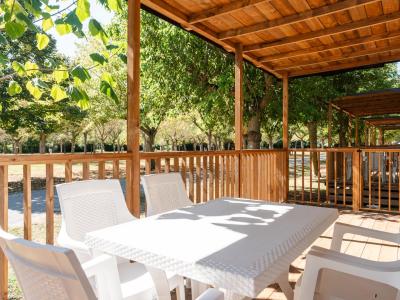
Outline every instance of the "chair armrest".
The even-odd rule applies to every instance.
[[[340,253],[336,251],[318,247],[312,247],[308,254],[307,254],[305,270],[303,276],[300,291],[296,291],[296,299],[304,300],[313,299],[317,283],[319,273],[321,269],[328,269],[349,274],[355,276],[387,284],[399,289],[400,289],[400,281],[397,279],[400,274],[400,261],[392,262],[376,262]]]
[[[369,237],[387,241],[399,244],[400,242],[400,234],[384,232],[382,231],[356,226],[337,222],[334,226],[332,241],[330,249],[340,252],[341,246],[343,239],[344,234],[349,233]]]
[[[57,245],[67,248],[72,249],[75,253],[80,261],[80,262],[84,262],[90,259],[92,256],[89,248],[82,242],[74,239],[69,236],[66,231],[65,228],[62,227],[59,234],[57,238]]]
[[[94,277],[96,281],[96,289],[99,300],[105,300],[109,299],[116,300],[122,300],[122,294],[119,275],[117,267],[117,262],[115,257],[106,254],[102,254],[82,264],[82,268],[88,278]]]

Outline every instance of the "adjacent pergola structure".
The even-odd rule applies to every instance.
[[[356,120],[355,125],[355,144],[358,145],[359,141],[359,134],[358,125],[360,120],[363,120],[367,126],[377,128],[379,129],[379,144],[384,145],[384,131],[400,129],[400,117],[395,115],[400,113],[400,89],[396,89],[390,89],[374,91],[341,97],[331,101],[329,111],[328,142],[330,146],[331,144],[332,107],[348,115]],[[365,134],[366,138],[369,134]],[[374,134],[372,139],[375,139]]]
[[[242,79],[243,75],[243,60],[247,60],[263,70],[270,73],[283,80],[283,148],[288,149],[288,78],[333,72],[380,65],[400,60],[400,2],[396,0],[345,0],[339,1],[317,0],[312,1],[306,0],[290,1],[266,0],[128,0],[128,151],[132,153],[132,162],[127,171],[128,180],[133,188],[127,192],[127,198],[134,213],[139,215],[139,185],[140,177],[139,168],[132,167],[139,165],[139,110],[140,80],[139,76],[140,64],[140,7],[144,8],[221,47],[235,55],[235,119],[235,149],[240,150],[243,144],[242,137],[243,121],[242,117],[243,103]]]

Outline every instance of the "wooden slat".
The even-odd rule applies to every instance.
[[[336,207],[337,204],[337,152],[335,152],[334,155],[334,203]]]
[[[345,0],[332,4],[323,6],[287,16],[269,21],[265,21],[247,26],[243,26],[237,29],[230,30],[222,32],[218,34],[218,38],[222,40],[231,38],[236,37],[236,38],[244,35],[253,34],[280,27],[291,25],[296,23],[308,21],[308,20],[336,13],[370,3],[377,2],[381,0]]]
[[[216,155],[218,156],[215,156],[215,199],[219,198],[220,196],[220,156]]]
[[[24,165],[23,168],[23,194],[24,198],[23,202],[24,206],[24,239],[29,240],[33,239],[32,238],[32,202],[31,179],[31,166],[29,165]]]
[[[225,183],[225,195],[227,196],[231,196],[230,192],[231,190],[231,182],[232,184],[231,175],[231,171],[230,156],[225,156],[225,168],[226,172]]]
[[[208,195],[208,199],[211,200],[215,199],[214,192],[214,178],[215,174],[214,167],[214,156],[210,156],[209,159],[209,179],[208,184],[209,182]]]
[[[196,157],[196,165],[195,169],[196,171],[195,186],[196,190],[195,197],[196,203],[200,203],[201,201],[201,182],[202,184],[201,175],[201,157]]]
[[[272,1],[270,0],[236,0],[226,4],[216,6],[208,10],[202,11],[196,14],[194,14],[188,18],[188,22],[192,24],[205,21],[216,17],[220,17],[225,15],[242,9],[259,3]]]
[[[82,174],[83,180],[88,180],[89,178],[89,163],[87,162],[83,162],[82,165]]]
[[[178,157],[174,157],[173,159],[174,163],[174,172],[179,172],[179,159]]]
[[[156,174],[160,173],[161,171],[161,158],[157,158],[156,160],[155,158],[155,170],[154,170]]]
[[[119,164],[119,160],[113,160],[113,178],[115,179],[119,179],[120,173]]]
[[[379,153],[378,156],[378,206],[380,210],[381,208],[381,184],[382,174],[381,170],[382,166],[381,161],[381,153]]]
[[[280,46],[286,46],[295,43],[303,42],[318,38],[320,38],[350,31],[362,29],[371,26],[389,22],[400,18],[400,12],[395,12],[390,14],[382,15],[344,24],[320,30],[309,32],[303,34],[299,34],[294,36],[281,39],[277,41],[263,43],[259,43],[246,46],[243,49],[244,52],[249,52],[259,50],[265,50]]]
[[[369,209],[372,205],[372,173],[371,175],[372,169],[371,153],[368,152],[368,181],[369,199]]]
[[[195,204],[194,189],[194,159],[195,158],[191,157],[189,159],[189,197]]]
[[[230,165],[231,175],[231,187],[230,194],[233,198],[235,195],[235,157],[231,155],[230,157],[230,161],[231,167]]]
[[[234,196],[237,197],[241,197],[241,192],[240,175],[241,177],[240,166],[241,163],[240,158],[240,153],[239,155],[235,155],[234,157],[235,179],[235,183]]]
[[[304,168],[305,168],[304,163],[304,153],[302,150],[301,154],[302,152],[301,159],[302,159],[301,166],[302,168],[301,173],[302,171],[301,175],[302,179],[301,177],[302,187],[301,196],[301,200],[304,204],[305,199],[304,194],[304,184],[305,186],[304,179],[305,175]]]
[[[8,166],[0,166],[0,225],[6,232],[8,229]],[[6,258],[4,254],[0,248],[0,295],[2,299],[8,299],[8,263]]]
[[[170,171],[170,158],[165,158],[165,173],[169,173]]]
[[[187,176],[186,172],[187,174],[186,165],[186,158],[182,157],[184,158],[181,158],[181,173],[182,179],[184,183],[185,188],[187,189],[185,190],[188,190],[187,185]]]
[[[67,182],[67,183],[72,181],[72,163],[73,162],[69,161],[65,163],[65,182]]]
[[[54,244],[54,185],[53,164],[46,164],[46,243],[49,244]]]
[[[310,163],[309,161],[310,167],[309,165],[310,169],[310,174],[309,178],[310,190],[309,201],[312,202],[313,196],[312,197],[313,189],[313,181],[312,183],[313,177],[313,153],[314,152],[310,151],[310,159],[309,157]]]
[[[297,192],[297,152],[298,151],[294,150],[294,201],[298,200],[296,199],[297,195],[296,196]]]
[[[203,177],[201,182],[202,184],[202,198],[201,202],[207,202],[208,200],[208,179],[207,181],[208,173],[208,160],[207,156],[203,156],[202,159],[202,163]]]
[[[391,211],[391,198],[392,180],[392,153],[389,152],[387,153],[389,158],[388,162],[389,172],[388,189],[388,210]],[[400,202],[400,199],[399,200]]]
[[[318,193],[317,199],[319,205],[321,201],[321,191],[320,187],[321,181],[321,161],[320,152],[318,152],[317,155],[317,160],[318,168],[317,166],[318,172],[318,183],[317,187]]]
[[[151,159],[146,159],[145,162],[145,174],[147,175],[151,174]]]
[[[98,178],[100,179],[104,179],[105,177],[105,163],[104,161],[100,161],[99,163],[98,161]]]
[[[343,171],[343,187],[342,196],[343,204],[345,207],[346,203],[346,166],[346,153],[344,153],[343,156],[343,167],[342,165]]]

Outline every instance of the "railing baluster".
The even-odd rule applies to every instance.
[[[305,199],[304,196],[304,187],[305,183],[304,174],[305,176],[304,167],[305,169],[304,162],[304,151],[302,151],[302,157],[301,155],[302,161],[302,191],[301,200],[304,204]]]
[[[31,202],[32,204],[31,182],[31,165],[27,164],[23,166],[23,193],[24,201],[23,199],[24,209],[24,239],[31,240],[32,238],[32,224],[31,219],[32,213],[32,209]]]
[[[230,194],[233,198],[235,195],[235,156],[231,155],[230,158],[231,168],[230,166],[231,174],[231,189]]]
[[[0,224],[2,228],[6,231],[8,230],[8,166],[4,165],[0,165]],[[6,258],[4,254],[0,248],[0,296],[4,299],[8,299],[8,263]]]
[[[151,174],[151,159],[146,159],[145,162],[145,174],[147,175]]]
[[[89,163],[87,162],[83,162],[82,165],[82,174],[83,180],[88,180],[89,178]]]
[[[219,198],[220,196],[220,157],[221,156],[217,155],[215,157],[215,199]]]
[[[381,161],[382,157],[381,153],[379,153],[378,166],[378,206],[380,210],[381,208],[381,181],[382,173],[381,171],[382,165]]]
[[[189,156],[189,197],[195,204],[194,191],[194,159],[192,155],[190,158]]]
[[[200,162],[201,157],[199,156],[197,156],[195,160],[196,162],[196,183],[195,182],[196,193],[195,195],[196,203],[200,203],[201,201],[201,164],[201,160]]]
[[[186,157],[182,157],[181,160],[182,164],[181,165],[181,173],[182,179],[184,183],[185,188],[187,189],[187,179],[186,162]]]
[[[337,152],[334,152],[334,205],[337,206]]]
[[[294,202],[298,201],[297,200],[297,152],[298,151],[294,150],[294,168],[293,166],[294,172]]]
[[[371,208],[372,204],[372,177],[371,172],[372,172],[371,168],[372,164],[371,158],[371,154],[372,153],[368,152],[368,179],[369,197],[369,208]]]
[[[158,174],[161,172],[161,158],[157,158],[156,160],[155,158],[155,173]]]
[[[326,203],[329,204],[330,204],[331,200],[330,202],[329,185],[329,170],[330,166],[329,161],[331,155],[329,154],[332,152],[326,151],[325,166],[325,182],[326,188],[325,186],[326,192]]]
[[[179,172],[179,159],[178,157],[174,157],[174,172]]]
[[[203,157],[202,155],[203,171],[202,188],[203,186],[202,193],[202,202],[207,202],[208,200],[208,185],[207,178],[208,168],[207,163],[208,165],[208,160],[206,155],[205,155]]]
[[[170,158],[165,158],[165,173],[169,173],[170,171]]]
[[[346,203],[346,167],[347,169],[346,160],[346,153],[343,153],[343,167],[342,165],[343,170],[342,174],[343,174],[343,191],[342,198],[343,204],[345,207]]]
[[[225,195],[227,196],[231,196],[230,193],[231,178],[230,167],[230,156],[228,155],[226,156],[225,157],[225,168],[226,172],[225,181]]]
[[[321,197],[320,190],[321,173],[321,160],[320,156],[321,152],[319,151],[318,150],[317,159],[317,169],[318,175],[317,173],[318,179],[318,183],[317,187],[318,191],[317,200],[319,206],[320,204]]]
[[[65,182],[67,183],[72,181],[72,163],[71,161],[67,161],[65,164]]]
[[[119,165],[119,160],[117,159],[115,160],[113,160],[113,178],[115,179],[119,179],[119,175],[120,177],[119,172],[120,174]]]
[[[388,152],[389,161],[388,162],[389,175],[388,186],[388,210],[391,211],[391,191],[392,185],[391,187],[392,175],[392,157],[391,159],[392,153],[390,152]]]
[[[49,163],[50,164],[46,164],[46,243],[49,244],[54,244],[54,185],[53,168],[53,164]]]
[[[310,191],[309,200],[311,204],[313,197],[312,192],[313,194],[313,181],[312,183],[313,177],[313,157],[314,153],[310,150],[310,157],[309,155],[310,163],[310,179],[309,177],[310,183]]]
[[[104,179],[105,177],[105,162],[103,161],[99,161],[98,164],[98,178],[100,179]]]
[[[208,190],[209,194],[208,199],[211,200],[215,199],[214,192],[214,174],[215,176],[214,169],[214,156],[210,156],[209,159],[209,188]]]

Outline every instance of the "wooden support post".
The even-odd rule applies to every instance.
[[[284,176],[283,180],[284,184],[283,201],[288,201],[289,181],[289,149],[288,126],[288,114],[289,106],[288,108],[289,94],[289,84],[288,75],[286,72],[283,76],[283,96],[282,94],[283,99],[282,103],[283,103],[282,111],[283,115],[282,117],[283,123],[283,131],[282,135],[283,139],[283,148],[286,152],[285,164],[283,166],[283,176]]]
[[[354,143],[356,147],[359,147],[360,143],[359,142],[359,118],[357,118],[359,117],[355,118],[355,139]]]
[[[139,105],[140,101],[140,0],[128,0],[128,30],[127,69],[128,73],[127,86],[128,90],[127,103],[127,149],[132,155],[131,161],[127,162],[127,185],[126,189],[127,204],[132,214],[139,218],[140,214],[140,158],[139,154],[140,140],[140,109]]]
[[[0,166],[0,225],[6,232],[8,229],[8,166]],[[8,263],[4,254],[0,249],[0,299],[8,299]]]
[[[361,166],[362,164],[361,151],[358,151],[358,150],[353,152],[352,157],[352,171],[353,175],[352,200],[352,205],[353,211],[359,211],[361,205],[362,197],[362,191],[363,187],[362,180],[362,175]]]
[[[333,104],[329,103],[328,110],[328,148],[331,147],[332,147],[332,128],[333,110],[332,105]]]
[[[369,128],[364,122],[364,146],[368,146],[369,136]]]
[[[377,145],[376,144],[376,129],[377,128],[373,127],[371,129],[371,139],[370,144],[373,146]]]
[[[54,244],[54,168],[53,164],[49,163],[50,164],[46,164],[46,243],[49,244]]]
[[[380,146],[384,145],[384,133],[383,128],[380,127],[379,130],[379,144]]]
[[[236,47],[235,56],[235,150],[241,151],[243,147],[243,105],[244,101],[243,92],[243,60],[242,45],[238,44]],[[242,196],[241,179],[241,155],[240,152],[235,161],[235,168],[237,181],[235,183],[239,198]]]
[[[23,166],[23,193],[24,221],[24,239],[29,240],[31,240],[32,236],[32,203],[31,180],[31,165],[27,164]]]

